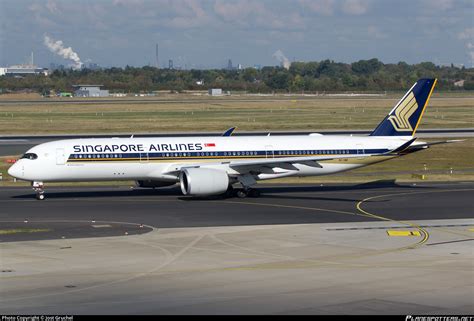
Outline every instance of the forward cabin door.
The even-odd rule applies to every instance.
[[[64,149],[63,148],[59,148],[57,149],[56,150],[56,164],[59,165],[64,165],[66,162],[66,154]]]
[[[140,153],[140,163],[147,163],[149,161],[149,157],[148,153]]]

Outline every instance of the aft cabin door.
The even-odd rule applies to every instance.
[[[360,155],[365,153],[363,145],[359,144],[356,145],[357,150],[357,154],[361,154]]]
[[[64,165],[66,162],[66,154],[64,149],[56,149],[56,164],[59,165]]]

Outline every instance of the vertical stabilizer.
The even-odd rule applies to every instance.
[[[369,136],[413,136],[416,131],[437,81],[437,79],[419,79],[395,106],[388,115],[376,128]]]

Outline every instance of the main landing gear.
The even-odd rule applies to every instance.
[[[235,197],[235,196],[239,198],[254,197],[259,197],[260,195],[260,191],[249,187],[243,186],[243,189],[234,189],[230,184],[229,187],[226,193],[226,197]]]
[[[236,194],[236,196],[240,198],[253,197],[259,197],[260,195],[260,191],[252,188],[243,188],[245,189],[238,190]]]
[[[36,193],[36,199],[39,200],[44,200],[45,198],[45,192],[43,188],[44,186],[43,182],[32,182],[32,187],[33,189]]]
[[[234,195],[235,195],[239,198],[253,197],[257,197],[261,196],[259,190],[251,188],[251,186],[255,185],[257,183],[255,177],[250,173],[243,175],[237,177],[237,181],[241,184],[242,188],[242,189],[237,190]]]

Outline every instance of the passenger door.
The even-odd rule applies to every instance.
[[[148,153],[140,153],[140,163],[147,163],[149,161],[149,157]]]
[[[57,149],[56,150],[56,164],[59,165],[64,165],[66,162],[66,154],[64,149],[63,148],[59,148]]]
[[[266,145],[265,148],[266,154],[266,158],[274,158],[274,150],[272,145]]]

